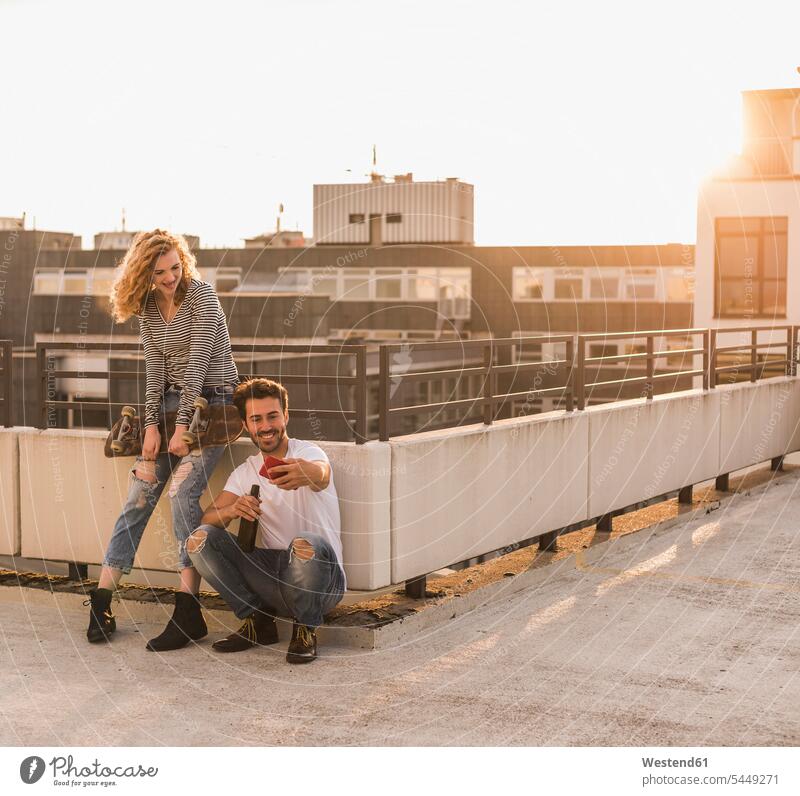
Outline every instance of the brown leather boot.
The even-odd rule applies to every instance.
[[[317,648],[316,629],[299,623],[295,621],[293,627],[293,634],[288,649],[286,658],[287,662],[292,664],[307,663],[316,659],[317,655]]]
[[[212,648],[219,652],[236,652],[251,648],[256,645],[263,646],[274,644],[278,642],[278,633],[276,624],[273,617],[258,610],[244,619],[238,630],[212,644]]]

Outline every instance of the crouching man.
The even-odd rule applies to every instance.
[[[327,613],[341,600],[346,586],[342,562],[339,506],[328,457],[316,444],[287,437],[288,397],[285,387],[268,379],[253,379],[238,385],[232,398],[251,437],[260,451],[234,470],[221,493],[203,515],[200,526],[187,540],[187,552],[198,571],[220,594],[243,622],[237,631],[211,645],[219,652],[234,652],[279,641],[274,616],[289,616],[295,620],[287,657],[289,663],[312,662],[317,654],[316,630]],[[252,552],[246,554],[239,547],[236,537],[224,530],[236,517],[257,520],[260,542]],[[286,462],[266,470],[266,457],[273,457]],[[254,483],[260,487],[260,499],[249,496]]]

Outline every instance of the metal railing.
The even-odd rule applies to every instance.
[[[498,407],[509,401],[523,398],[527,400],[543,395],[560,393],[565,396],[567,411],[572,411],[574,403],[572,381],[574,339],[572,335],[540,336],[460,341],[444,341],[398,344],[384,344],[380,346],[379,367],[378,415],[379,439],[386,442],[390,437],[391,418],[413,414],[430,414],[446,408],[481,408],[484,424],[491,425],[496,417]],[[399,406],[392,406],[392,384],[439,380],[443,378],[460,378],[471,375],[481,375],[481,395],[461,399]],[[431,353],[457,352],[462,360],[462,367],[407,372],[407,362],[400,365],[405,369],[403,373],[393,373],[391,355],[401,353],[405,355],[418,351]],[[542,370],[543,366],[554,371],[551,375],[556,375],[559,369],[564,371],[564,385],[545,388],[536,387],[520,391],[499,392],[497,386],[498,376],[505,375],[514,378],[524,373]],[[496,361],[500,351],[529,345],[560,344],[567,346],[565,359],[553,359],[546,362],[522,362],[501,364]],[[469,358],[480,364],[467,366]]]
[[[485,425],[491,425],[506,406],[546,396],[559,396],[567,412],[584,409],[593,392],[618,387],[618,395],[603,400],[617,400],[635,397],[620,391],[641,384],[639,395],[651,400],[659,383],[669,390],[682,389],[677,383],[701,376],[703,389],[715,389],[724,373],[736,381],[741,374],[754,381],[783,373],[796,376],[800,339],[797,325],[772,327],[698,328],[573,335],[544,335],[495,339],[390,343],[386,344],[300,345],[267,344],[233,345],[236,360],[257,359],[259,354],[276,354],[279,365],[287,357],[336,357],[336,375],[316,375],[310,360],[305,373],[258,373],[288,384],[352,389],[352,408],[347,409],[339,399],[337,408],[292,408],[293,415],[344,420],[359,445],[370,437],[368,396],[377,374],[377,436],[381,441],[392,438],[392,419],[410,415],[428,418],[443,409],[462,410],[462,418],[442,427],[458,426],[473,408]],[[91,411],[108,410],[108,420],[127,403],[143,410],[144,404],[128,401],[92,400],[64,400],[56,396],[56,379],[98,380],[144,379],[142,352],[138,343],[56,342],[36,344],[41,429],[56,426],[55,410]],[[452,400],[400,403],[404,395],[401,385],[465,378],[479,375],[480,389],[473,395]],[[97,371],[58,369],[56,352],[74,356],[78,353],[135,354],[136,366],[130,369],[118,366]],[[11,341],[0,341],[2,354],[0,418],[10,425],[12,401]],[[539,351],[543,345],[560,347],[564,358],[544,357],[532,362],[518,355],[527,346]],[[643,343],[623,354],[592,351],[591,346],[629,340]],[[408,357],[395,354],[424,354],[423,370],[410,371]],[[624,365],[627,371],[619,378],[604,378],[610,365]],[[747,342],[719,345],[722,335],[746,335]],[[378,353],[378,373],[368,374],[368,351]],[[679,348],[657,347],[657,340],[684,339]],[[681,359],[681,368],[658,368],[659,360],[667,361]],[[693,366],[696,357],[702,357],[702,367],[682,367],[688,360]],[[450,353],[457,353],[446,366],[440,359]],[[636,375],[627,375],[633,365],[640,369]],[[700,338],[700,344],[685,341]]]
[[[13,344],[11,340],[0,340],[0,352],[2,352],[2,369],[0,369],[0,384],[2,384],[2,394],[0,394],[0,425],[7,427],[12,426],[13,400],[12,388],[13,382]]]
[[[730,381],[737,381],[740,374],[749,371],[749,381],[756,382],[759,376],[759,368],[762,379],[765,370],[783,366],[786,375],[795,375],[797,358],[797,326],[786,325],[773,327],[740,327],[710,330],[710,352],[709,385],[712,389],[719,382],[718,375],[726,373],[732,374]],[[737,334],[749,336],[749,342],[736,345],[719,346],[719,335]],[[786,339],[777,341],[758,341],[759,332],[784,332]],[[768,350],[763,359],[759,360],[759,350],[774,349],[785,349],[785,358],[771,358]],[[734,360],[731,364],[719,366],[720,354]]]
[[[356,444],[362,444],[368,440],[367,415],[367,348],[365,344],[321,345],[269,344],[237,344],[232,346],[233,357],[240,360],[242,354],[276,353],[305,356],[324,355],[333,355],[337,357],[337,366],[340,357],[352,358],[352,364],[346,368],[353,371],[355,375],[319,375],[308,372],[304,374],[287,374],[278,372],[269,374],[239,374],[242,379],[248,378],[252,375],[272,379],[284,385],[299,384],[310,386],[319,386],[352,387],[354,391],[354,409],[291,408],[291,414],[314,418],[341,418],[352,425],[354,437]]]
[[[56,398],[56,379],[102,380],[121,379],[141,379],[144,375],[142,350],[138,343],[69,342],[47,343],[36,343],[37,372],[39,385],[40,428],[54,427],[56,422],[54,413],[58,410],[108,411],[110,425],[114,412],[129,404],[142,412],[145,404],[133,401],[112,401],[64,400]],[[332,355],[354,358],[353,375],[281,374],[252,374],[280,380],[284,384],[352,386],[355,392],[353,409],[291,408],[293,415],[323,418],[341,418],[352,427],[355,443],[361,444],[367,441],[367,386],[365,345],[303,345],[255,344],[232,346],[233,355],[250,355],[251,363],[257,354],[276,353],[295,356]],[[54,352],[102,352],[112,357],[115,353],[137,355],[137,369],[107,369],[98,371],[57,369]]]
[[[703,389],[708,389],[709,329],[692,328],[672,330],[654,330],[608,334],[600,333],[577,335],[576,389],[578,408],[584,410],[588,393],[594,388],[601,387],[643,385],[642,396],[649,400],[653,398],[655,383],[662,379],[690,378],[696,376],[703,376]],[[633,364],[642,364],[646,373],[642,376],[620,378],[586,382],[587,365],[598,368],[616,363]],[[624,354],[586,356],[586,346],[602,344],[608,341],[631,340],[645,340],[645,352],[632,351]],[[703,369],[670,370],[660,373],[656,373],[656,359],[678,356],[682,357],[703,355]],[[695,336],[702,336],[702,346],[676,349],[655,350],[656,338],[680,337],[684,339]]]

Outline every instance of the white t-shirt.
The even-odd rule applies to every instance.
[[[295,490],[282,490],[259,473],[264,463],[264,456],[260,452],[249,458],[232,472],[224,489],[238,496],[250,494],[251,486],[259,484],[261,514],[259,518],[260,546],[273,549],[288,549],[293,539],[306,533],[318,534],[331,545],[344,574],[341,538],[341,524],[338,500],[332,472],[328,486],[323,490],[316,492],[309,487],[301,487]],[[286,458],[295,458],[329,463],[329,459],[323,450],[311,442],[290,438]]]

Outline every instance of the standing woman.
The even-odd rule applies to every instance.
[[[230,338],[222,309],[212,286],[199,280],[195,259],[183,237],[159,229],[137,235],[120,266],[111,294],[111,312],[118,323],[138,315],[146,368],[146,400],[142,452],[132,469],[128,496],[108,544],[97,589],[90,592],[90,619],[87,634],[89,642],[107,641],[117,626],[110,608],[112,594],[123,575],[130,572],[144,529],[168,480],[172,478],[168,492],[172,510],[173,528],[179,547],[177,565],[180,575],[180,589],[176,594],[174,613],[163,633],[147,643],[147,649],[158,651],[177,649],[208,634],[197,596],[201,579],[186,552],[185,541],[200,523],[202,512],[198,501],[225,447],[207,447],[192,454],[180,437],[191,421],[195,399],[201,395],[211,403],[230,403],[239,376],[231,354]],[[164,414],[177,410],[175,432],[168,443],[168,453],[159,454]]]

